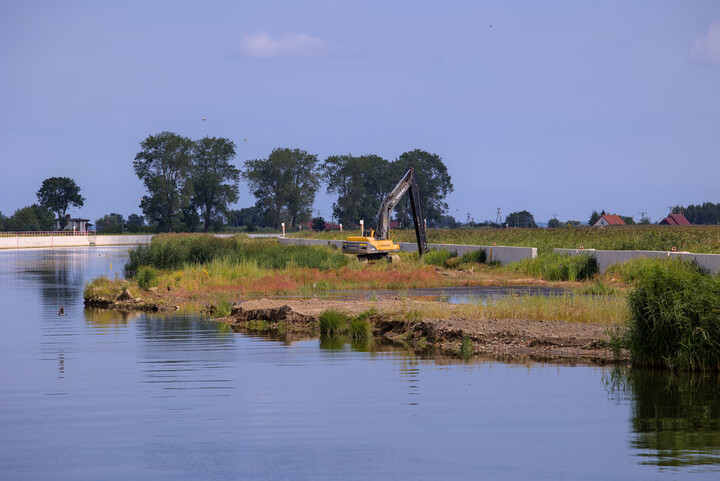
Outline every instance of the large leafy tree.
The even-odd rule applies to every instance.
[[[414,167],[419,189],[424,216],[430,226],[436,225],[440,223],[444,214],[448,211],[448,204],[444,201],[448,194],[454,191],[450,175],[440,156],[422,150],[418,149],[403,153],[392,165],[393,177],[398,182],[410,167]],[[411,226],[412,220],[409,198],[405,195],[396,208],[396,219],[403,223],[403,225]]]
[[[321,166],[327,181],[327,192],[337,194],[338,198],[333,204],[333,213],[338,222],[348,226],[356,225],[362,219],[372,225],[378,212],[382,201],[398,179],[394,180],[391,175],[390,162],[376,155],[366,155],[358,157],[350,155],[329,156]]]
[[[509,213],[505,220],[505,224],[511,227],[530,228],[536,228],[537,226],[534,220],[534,216],[526,210]]]
[[[304,220],[309,219],[313,202],[320,183],[318,173],[317,156],[300,149],[279,148],[272,151],[267,159],[246,160],[242,177],[247,181],[257,200],[256,206],[266,212],[269,221],[277,227],[287,218],[293,227]]]
[[[192,183],[189,178],[194,144],[189,138],[183,137],[171,132],[162,132],[156,135],[152,135],[140,143],[142,150],[136,155],[133,165],[136,174],[144,184],[148,192],[141,200],[140,206],[147,218],[156,223],[160,231],[172,231],[178,227],[183,218],[183,208],[187,209],[192,193]]]
[[[66,177],[52,177],[44,180],[41,187],[37,192],[37,197],[40,204],[56,214],[60,221],[60,228],[61,230],[67,225],[66,212],[70,206],[81,207],[83,206],[85,198],[80,195],[80,188],[73,179]]]
[[[209,230],[212,223],[222,220],[227,212],[229,204],[236,202],[238,198],[238,185],[240,177],[240,171],[229,162],[236,156],[234,142],[224,138],[206,137],[195,142],[193,155],[192,172],[194,194],[192,203],[199,209],[205,232]]]

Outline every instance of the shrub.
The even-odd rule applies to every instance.
[[[682,370],[720,370],[720,277],[713,277],[703,273],[681,261],[669,259],[647,263],[642,276],[628,296],[631,318],[628,342],[633,362],[639,365],[658,366]]]
[[[456,257],[457,254],[444,249],[433,249],[424,254],[423,257],[424,262],[429,265],[433,265],[441,267],[445,267],[448,260],[452,257]]]
[[[508,269],[549,280],[554,281],[573,281],[589,279],[598,271],[597,263],[594,257],[588,254],[583,254],[575,256],[566,255],[552,252],[542,255],[532,259],[527,259],[517,263],[513,263],[508,266]]]
[[[349,327],[349,316],[346,314],[336,310],[330,309],[321,313],[318,319],[320,332],[323,335],[329,336],[342,335],[348,331]]]
[[[484,249],[476,249],[478,250],[471,251],[464,254],[460,259],[460,263],[485,263],[487,259],[486,253]]]
[[[138,284],[141,288],[146,290],[152,287],[157,286],[160,273],[157,269],[147,266],[142,266],[138,268],[136,276],[136,280]]]
[[[365,316],[360,316],[350,319],[349,324],[349,335],[351,339],[361,339],[368,338],[372,337],[372,330],[371,325],[369,319]]]

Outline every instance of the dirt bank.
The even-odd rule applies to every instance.
[[[441,351],[458,353],[464,335],[473,343],[475,353],[509,356],[529,356],[537,360],[578,361],[601,364],[619,361],[606,346],[606,325],[553,321],[536,321],[505,319],[475,320],[454,315],[455,306],[451,304],[403,299],[389,299],[374,301],[360,301],[309,299],[288,300],[276,299],[250,300],[234,306],[231,316],[222,320],[237,330],[251,329],[282,330],[289,332],[317,332],[318,326],[317,318],[324,310],[333,309],[354,315],[373,309],[370,319],[375,336],[393,343],[409,346],[419,350],[435,349]],[[439,304],[450,313],[446,319],[421,318],[417,315]]]

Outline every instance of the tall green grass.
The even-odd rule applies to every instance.
[[[357,316],[352,317],[342,312],[333,309],[329,309],[321,313],[318,318],[319,324],[319,328],[321,335],[330,337],[337,336],[347,336],[351,339],[355,340],[368,338],[372,337],[372,329],[370,319],[373,313],[368,311]]]
[[[550,252],[531,259],[526,259],[520,262],[512,263],[505,267],[506,270],[521,273],[535,277],[539,277],[551,281],[576,281],[590,279],[598,272],[597,262],[593,256],[584,254],[583,255],[571,256]]]
[[[348,263],[348,258],[338,251],[329,248],[302,246],[282,246],[274,239],[250,239],[239,236],[227,238],[219,238],[207,235],[163,235],[154,237],[149,246],[139,246],[130,250],[130,261],[126,266],[126,274],[134,275],[142,265],[165,270],[178,269],[188,265],[200,265],[209,264],[214,261],[223,260],[230,264],[252,263],[262,268],[273,269],[282,269],[289,266],[314,268],[326,270],[342,267]]]
[[[661,366],[672,369],[699,371],[720,370],[720,276],[708,276],[693,266],[678,260],[668,259],[662,260],[646,259],[634,289],[627,295],[631,314],[631,322],[627,340],[633,361],[635,365]]]

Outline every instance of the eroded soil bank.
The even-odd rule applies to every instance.
[[[510,319],[473,320],[451,314],[447,319],[422,318],[418,314],[440,304],[445,309],[453,311],[456,307],[449,304],[417,300],[393,299],[366,301],[311,299],[286,300],[278,299],[262,299],[248,301],[234,305],[230,316],[219,320],[228,324],[238,331],[262,329],[272,331],[318,333],[318,316],[330,308],[353,316],[371,310],[369,317],[375,337],[421,351],[434,350],[450,353],[460,353],[462,339],[465,335],[472,342],[475,354],[486,354],[506,356],[529,356],[536,360],[546,360],[602,364],[627,360],[627,356],[616,357],[607,346],[606,325],[555,321],[534,321]]]

